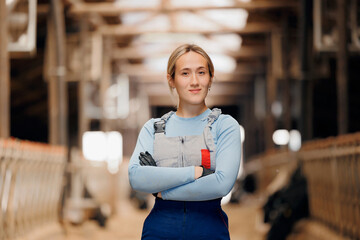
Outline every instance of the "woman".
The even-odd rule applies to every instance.
[[[177,111],[168,113],[159,119],[151,119],[145,124],[140,132],[136,146],[129,165],[129,177],[131,186],[135,190],[154,194],[156,198],[154,207],[144,223],[142,239],[229,239],[228,220],[220,205],[221,198],[231,191],[237,177],[240,163],[241,146],[239,125],[235,119],[228,115],[222,115],[219,109],[210,110],[205,103],[205,99],[210,89],[214,76],[214,67],[212,61],[204,50],[195,45],[185,44],[174,50],[168,61],[167,76],[169,87],[177,91],[179,98]]]

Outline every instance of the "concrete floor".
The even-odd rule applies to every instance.
[[[100,239],[115,240],[136,240],[140,239],[143,222],[150,210],[138,210],[131,201],[119,202],[119,206],[118,213],[109,220],[106,227],[102,228],[98,226],[97,222],[93,221],[88,221],[79,226],[66,225],[66,232],[62,231],[58,231],[57,234],[52,234],[51,239],[62,240],[96,240]],[[230,235],[232,240],[262,240],[267,229],[266,225],[261,224],[261,215],[256,204],[252,203],[250,201],[241,205],[235,204],[224,206],[224,211],[228,214],[229,220]]]
[[[143,222],[151,209],[139,210],[137,202],[129,199],[130,191],[130,187],[128,182],[127,165],[123,164],[118,175],[113,178],[116,186],[109,189],[116,189],[116,203],[117,209],[116,213],[109,219],[105,228],[100,227],[96,221],[86,221],[80,225],[75,226],[68,223],[62,227],[57,223],[49,224],[41,226],[25,236],[16,240],[97,240],[101,239],[112,240],[139,240],[141,236]],[[242,202],[238,204],[228,204],[223,206],[224,211],[226,212],[229,218],[229,225],[230,235],[232,240],[264,240],[269,227],[268,225],[262,223],[263,214],[261,208],[265,200],[255,196],[249,196],[244,198]],[[300,224],[293,233],[289,236],[289,240],[307,240],[311,239],[328,240],[339,240],[343,238],[318,222],[311,221],[307,220]],[[149,206],[153,206],[154,197],[149,194],[148,199]]]
[[[116,214],[109,219],[105,228],[101,228],[95,221],[87,221],[82,224],[77,226],[66,224],[64,228],[54,228],[41,236],[33,239],[40,240],[50,239],[55,240],[96,240],[100,239],[115,240],[138,240],[141,236],[142,226],[145,219],[151,209],[141,210],[137,208],[137,203],[129,199],[130,188],[127,177],[127,167],[124,163],[119,173],[117,208]],[[253,197],[248,197],[245,201],[240,204],[228,204],[223,207],[224,211],[228,214],[230,234],[232,240],[262,240],[269,226],[262,224],[262,214],[260,209],[261,203],[260,199]],[[153,206],[154,197],[149,194],[149,206]],[[46,230],[43,227],[43,232]]]

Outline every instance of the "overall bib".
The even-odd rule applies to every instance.
[[[228,228],[228,219],[220,204],[221,199],[217,199],[206,201],[178,201],[164,200],[160,198],[156,198],[154,207],[149,215],[145,220],[142,235],[142,239],[172,239],[177,240],[208,239],[230,239]],[[174,112],[170,112],[161,117],[161,120],[154,123],[155,132],[154,147],[154,151],[153,155],[158,167],[177,167],[198,166],[202,165],[206,168],[215,170],[216,166],[215,160],[216,148],[211,131],[211,125],[216,121],[222,110],[214,108],[207,118],[207,124],[204,129],[202,135],[183,136],[173,137],[166,137],[166,122]]]
[[[216,120],[221,113],[220,109],[214,108],[207,118],[207,124],[204,129],[202,135],[181,136],[175,137],[167,137],[165,128],[167,120],[175,113],[172,111],[161,117],[161,120],[154,123],[155,132],[154,147],[154,151],[153,156],[158,167],[177,167],[198,166],[202,165],[206,168],[209,168],[215,171],[216,164],[215,162],[216,148],[211,131],[211,126]]]

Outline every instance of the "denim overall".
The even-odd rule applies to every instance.
[[[156,198],[154,207],[145,221],[142,234],[142,239],[147,240],[172,239],[181,240],[189,240],[196,239],[213,240],[217,239],[226,240],[230,239],[228,228],[228,219],[220,204],[221,199],[217,199],[206,201],[180,201],[164,200],[160,198]],[[161,120],[154,123],[155,132],[154,147],[154,158],[158,167],[173,167],[202,166],[215,170],[216,165],[215,160],[216,148],[211,131],[211,126],[221,113],[221,110],[214,108],[207,118],[207,122],[202,135],[183,136],[175,137],[166,137],[166,122],[174,112],[170,112],[161,117]]]

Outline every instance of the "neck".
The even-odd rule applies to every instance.
[[[178,117],[189,118],[195,117],[201,114],[207,110],[207,105],[206,107],[205,103],[198,105],[185,105],[180,103],[176,113]]]

